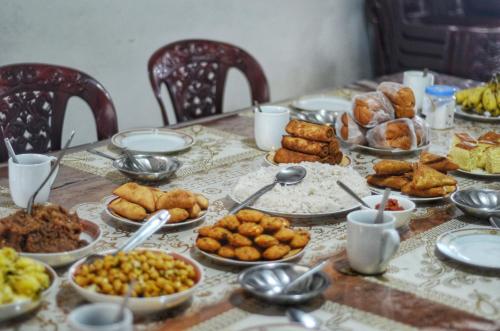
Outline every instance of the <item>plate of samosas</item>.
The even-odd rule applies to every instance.
[[[135,226],[139,226],[153,213],[161,209],[165,209],[169,211],[171,217],[168,223],[162,227],[169,228],[194,223],[203,219],[206,215],[209,203],[208,199],[201,195],[190,191],[177,188],[166,191],[162,191],[156,188],[140,185],[133,182],[129,182],[115,189],[112,196],[105,198],[104,202],[106,205],[105,211],[112,219],[122,223]]]
[[[431,201],[442,199],[448,196],[457,189],[457,180],[451,176],[447,175],[447,171],[455,171],[459,166],[446,157],[427,152],[423,152],[420,156],[420,160],[416,163],[398,160],[383,160],[376,163],[373,167],[375,174],[367,176],[367,183],[371,186],[372,192],[381,193],[381,188],[390,188],[393,190],[400,191],[401,195],[406,196],[411,200],[417,202]],[[398,192],[393,193],[398,194]]]
[[[250,266],[270,262],[283,262],[301,257],[310,239],[310,233],[303,229],[291,229],[289,219],[281,217],[274,217],[255,210],[244,209],[233,215],[227,215],[211,226],[204,226],[199,229],[195,246],[200,253],[214,262],[239,266]]]

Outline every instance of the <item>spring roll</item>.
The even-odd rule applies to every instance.
[[[401,190],[403,186],[409,183],[409,179],[408,179],[403,176],[389,176],[373,175],[369,175],[368,177],[367,175],[367,180],[368,184],[379,187],[383,187],[383,188],[387,187],[398,190]]]
[[[334,136],[334,132],[332,127],[325,125],[321,125],[293,119],[288,124],[285,129],[287,133],[293,136],[321,142],[329,142],[332,138]]]
[[[312,155],[317,155],[321,157],[326,157],[329,153],[329,148],[328,143],[312,141],[305,139],[297,137],[287,136],[283,136],[281,143],[283,148],[285,148],[294,151]]]
[[[284,148],[281,148],[276,151],[276,153],[274,157],[274,161],[277,163],[298,163],[306,161],[310,162],[314,162],[322,160],[319,156],[302,153],[289,150]]]

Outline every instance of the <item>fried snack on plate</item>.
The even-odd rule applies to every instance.
[[[213,228],[207,231],[207,236],[209,237],[217,240],[220,241],[226,240],[232,235],[231,232],[224,228],[220,227],[213,227]]]
[[[274,237],[270,235],[265,234],[261,234],[254,239],[254,242],[260,247],[265,248],[279,244],[279,241]]]
[[[190,209],[195,205],[196,201],[195,195],[191,192],[185,190],[179,189],[176,189],[163,193],[156,203],[156,209],[166,209],[177,208]]]
[[[227,239],[230,245],[234,247],[239,247],[248,246],[252,245],[252,241],[248,238],[238,233],[232,233]]]
[[[189,214],[189,218],[190,218],[194,219],[199,217],[201,213],[201,209],[199,205],[196,202],[195,205],[191,208],[187,209],[187,210]]]
[[[210,226],[204,226],[198,229],[198,231],[199,235],[205,237],[209,236],[210,230],[214,227]]]
[[[453,185],[436,187],[425,189],[416,189],[411,182],[402,187],[401,192],[407,195],[426,198],[439,197],[445,196],[455,191],[457,187]]]
[[[231,231],[236,231],[240,225],[241,224],[238,219],[235,215],[228,215],[224,217],[217,222],[216,225],[227,229]]]
[[[405,185],[411,181],[404,175],[398,176],[372,175],[368,175],[367,178],[367,183],[371,185],[384,188],[387,187],[394,189],[399,190]]]
[[[289,244],[292,248],[301,248],[306,246],[310,239],[310,236],[308,232],[301,230],[303,231],[297,231],[292,239]]]
[[[117,198],[111,202],[108,206],[110,210],[114,213],[118,215],[134,221],[142,221],[146,218],[147,214],[146,209],[140,205],[133,203],[121,198]]]
[[[393,160],[383,160],[376,163],[373,167],[374,170],[377,175],[400,175],[409,172],[413,171],[413,164],[409,162],[405,161]]]
[[[291,250],[290,246],[282,244],[278,244],[270,247],[265,250],[262,255],[265,259],[270,260],[276,260],[281,258],[291,251],[289,250]]]
[[[155,205],[156,203],[156,202],[161,196],[162,194],[163,196],[164,192],[157,188],[150,188],[151,192],[152,191],[155,201]]]
[[[279,148],[276,152],[274,156],[274,162],[279,163],[289,163],[312,162],[318,162],[322,159],[320,156],[307,154],[294,151],[284,148]]]
[[[287,219],[280,217],[264,216],[260,222],[260,227],[261,225],[265,232],[274,232],[279,230],[287,224],[289,224]]]
[[[457,184],[457,181],[452,177],[444,174],[430,167],[420,163],[415,166],[413,181],[412,180],[412,186],[416,189],[423,190],[435,187],[446,186],[453,186]]]
[[[302,248],[298,248],[294,249],[291,249],[289,253],[288,253],[282,258],[288,258],[293,256],[297,254],[302,251]]]
[[[303,153],[312,155],[316,155],[320,157],[326,157],[329,153],[329,144],[325,142],[319,142],[313,141],[298,137],[287,136],[283,136],[281,142],[282,147],[290,150]]]
[[[113,193],[121,198],[133,203],[137,204],[145,208],[149,212],[155,212],[155,196],[151,189],[133,182],[129,182],[120,186],[113,191]]]
[[[187,210],[180,208],[170,208],[172,209],[168,209],[168,211],[170,214],[170,218],[168,222],[171,223],[176,223],[184,221],[189,218],[189,213]]]
[[[221,248],[221,244],[216,240],[212,238],[207,237],[203,237],[196,240],[196,246],[203,251],[212,253],[217,251]]]
[[[325,125],[315,124],[303,121],[292,119],[287,125],[285,129],[287,133],[295,137],[304,138],[310,140],[324,142],[329,142],[332,138],[334,136],[334,132],[332,127]]]
[[[254,237],[258,236],[263,233],[264,230],[263,227],[257,224],[250,222],[245,222],[238,227],[238,232],[242,235],[248,237]]]
[[[446,156],[441,156],[425,151],[423,151],[420,156],[420,162],[440,172],[445,173],[449,171],[453,171],[458,169],[459,167],[458,165],[450,160]]]
[[[225,245],[227,246],[222,246],[217,252],[218,255],[225,258],[229,258],[231,259],[235,257],[235,250],[233,247],[229,246]]]
[[[243,261],[256,261],[260,259],[261,255],[259,251],[255,247],[249,246],[245,246],[243,247],[239,247],[234,250],[236,258]]]
[[[247,209],[243,209],[236,213],[236,216],[240,222],[252,222],[256,223],[260,222],[264,214],[261,212],[254,210]]]
[[[208,209],[209,202],[207,198],[200,194],[195,194],[196,202],[200,207],[203,211],[204,210]]]
[[[292,229],[288,228],[282,228],[273,235],[273,236],[281,242],[287,242],[291,240],[295,236],[295,232]]]

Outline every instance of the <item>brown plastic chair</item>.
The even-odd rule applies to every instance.
[[[84,100],[91,108],[96,124],[98,140],[110,138],[117,130],[117,121],[115,109],[110,96],[103,86],[93,78],[84,73],[74,69],[46,64],[23,63],[0,67],[0,124],[4,130],[5,135],[10,139],[16,153],[32,152],[39,153],[44,153],[61,148],[61,139],[63,122],[68,101],[72,97],[78,97]],[[7,151],[2,141],[0,145],[0,156],[1,162],[7,160]]]
[[[149,76],[154,94],[161,108],[164,124],[169,125],[165,106],[161,96],[161,85],[165,84],[171,98],[177,122],[181,122],[222,113],[223,93],[228,69],[233,68],[239,69],[246,77],[250,86],[252,100],[264,103],[269,101],[269,89],[266,77],[259,63],[247,52],[231,44],[207,40],[183,40],[166,45],[155,52],[149,60],[148,65]]]

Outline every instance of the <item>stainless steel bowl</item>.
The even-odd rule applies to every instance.
[[[465,189],[463,190],[458,190],[451,195],[451,199],[456,206],[464,212],[473,216],[481,218],[487,218],[495,214],[500,216],[500,191],[489,189]]]
[[[245,270],[240,273],[238,277],[238,281],[243,288],[254,295],[265,300],[281,304],[288,303],[300,303],[311,299],[321,294],[331,283],[325,273],[321,272],[316,273],[298,285],[294,287],[293,291],[288,293],[279,293],[280,289],[285,287],[289,283],[303,273],[311,269],[306,266],[289,263],[270,263],[253,267]]]
[[[292,111],[291,116],[300,120],[306,121],[319,124],[328,124],[333,126],[335,124],[336,118],[341,112],[322,109],[318,111],[314,111],[296,110]]]
[[[113,161],[113,166],[122,173],[128,177],[135,180],[151,182],[163,180],[172,176],[182,165],[180,161],[176,158],[167,156],[134,154],[135,157],[145,171],[137,171],[134,166],[130,164],[130,160],[125,157],[121,157]]]

